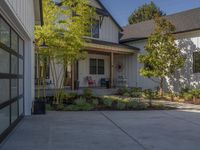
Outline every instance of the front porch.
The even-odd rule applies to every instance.
[[[76,84],[78,80],[79,86],[79,87],[84,88],[88,87],[91,88],[97,88],[102,87],[100,88],[106,87],[105,81],[109,81],[109,87],[111,88],[122,87],[132,87],[137,86],[137,53],[138,49],[137,48],[119,44],[99,41],[93,41],[87,43],[86,49],[85,49],[88,53],[87,57],[83,60],[81,60],[74,64],[71,68],[71,90],[75,90],[77,86]]]

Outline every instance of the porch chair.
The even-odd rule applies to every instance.
[[[93,77],[89,76],[87,77],[86,77],[88,84],[89,87],[92,87],[96,86],[96,81],[91,78]]]

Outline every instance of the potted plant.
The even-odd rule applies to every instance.
[[[36,55],[38,56],[37,59],[38,64],[37,69],[38,67],[38,72],[40,72],[40,75],[38,76],[37,83],[38,88],[37,93],[37,97],[33,103],[33,114],[37,115],[42,114],[46,114],[46,92],[45,85],[46,87],[45,77],[46,71],[44,58],[46,58],[41,56],[43,55]],[[41,97],[41,87],[42,85],[42,90],[43,96]]]

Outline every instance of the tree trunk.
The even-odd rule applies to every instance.
[[[163,84],[164,78],[161,78],[160,83],[160,97],[163,98]]]

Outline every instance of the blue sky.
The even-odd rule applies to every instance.
[[[128,24],[128,18],[133,11],[145,3],[149,3],[151,0],[101,0],[106,7],[117,21],[121,26],[124,26]],[[152,0],[158,6],[167,14],[171,14],[194,8],[200,7],[200,0]]]

